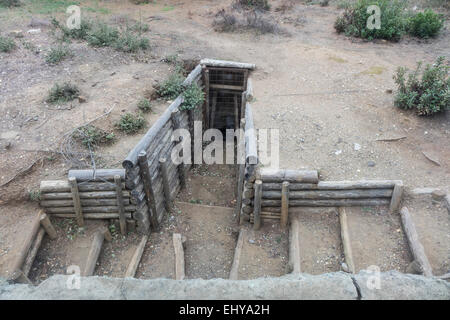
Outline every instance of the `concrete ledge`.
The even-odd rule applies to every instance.
[[[93,277],[81,278],[81,289],[69,290],[66,283],[72,278],[68,276],[59,275],[51,277],[38,286],[34,286],[19,284],[10,284],[0,281],[0,299],[5,300],[25,299],[40,300],[81,299],[98,300],[111,299],[115,300],[128,299],[225,299],[229,300],[238,299],[286,299],[303,300],[318,299],[322,300],[333,299],[349,300],[368,299],[450,299],[450,284],[442,280],[414,275],[407,275],[396,272],[381,273],[380,280],[380,289],[370,290],[367,285],[369,277],[374,275],[365,272],[355,275],[339,272],[313,276],[306,274],[292,274],[276,278],[261,278],[253,280],[235,281],[222,279],[204,280],[199,279],[179,281],[166,279],[160,279],[142,280],[130,278],[125,279],[102,277]]]

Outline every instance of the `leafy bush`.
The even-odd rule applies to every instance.
[[[169,75],[169,77],[157,88],[157,92],[159,96],[164,98],[167,99],[174,99],[180,94],[183,92],[183,84],[184,78],[182,73],[178,70],[176,70],[176,71]]]
[[[20,0],[0,0],[0,6],[7,7],[16,7],[21,6],[21,4]]]
[[[14,40],[10,38],[0,36],[0,52],[11,52],[16,46]]]
[[[137,132],[142,128],[143,128],[146,122],[142,115],[139,113],[137,114],[127,113],[123,115],[122,115],[120,120],[116,123],[116,127],[120,130],[125,132],[128,134],[132,134]]]
[[[149,40],[146,38],[136,36],[128,32],[126,32],[123,34],[115,41],[114,46],[117,50],[125,52],[136,52],[140,49],[146,50],[145,49],[149,48]]]
[[[266,10],[270,10],[270,6],[268,2],[268,0],[235,0],[234,7],[241,7],[255,9]]]
[[[74,85],[69,83],[65,83],[61,85],[57,83],[51,89],[49,93],[49,95],[46,101],[49,103],[59,103],[71,101],[78,97],[80,92],[80,90]]]
[[[440,56],[433,65],[427,65],[419,78],[421,71],[422,63],[419,62],[415,71],[408,74],[406,79],[408,69],[402,67],[398,68],[396,75],[393,76],[398,88],[394,102],[397,107],[404,109],[415,109],[419,115],[431,115],[435,113],[450,109],[450,80],[448,77],[449,66],[445,64],[445,58]]]
[[[148,32],[150,28],[149,27],[147,24],[140,22],[138,22],[129,28],[134,32],[138,32],[139,34],[143,33]]]
[[[444,18],[442,14],[438,14],[429,9],[424,12],[419,12],[409,19],[409,24],[408,29],[411,34],[417,37],[424,38],[435,37],[444,26]]]
[[[98,47],[114,46],[119,38],[119,32],[117,28],[111,27],[104,23],[100,23],[94,27],[87,35],[87,40],[90,45]]]
[[[64,25],[59,23],[55,18],[52,18],[52,24],[55,28],[60,30],[62,33],[62,40],[66,41],[70,39],[82,40],[86,40],[93,26],[91,22],[90,21],[86,19],[82,19],[80,23],[80,28],[78,29],[72,29],[66,28],[68,27]]]
[[[152,110],[151,102],[147,99],[146,98],[142,98],[138,103],[137,105],[140,110],[144,112],[148,112]]]
[[[183,102],[180,107],[179,109],[182,110],[189,110],[193,109],[199,105],[203,104],[205,98],[204,95],[205,95],[201,87],[195,83],[187,87],[183,93],[183,98],[184,96]]]
[[[56,64],[60,62],[64,59],[70,55],[68,48],[64,47],[60,45],[61,46],[55,47],[57,48],[52,48],[46,56],[46,62],[50,64]]]
[[[370,40],[375,39],[384,39],[394,41],[400,40],[405,31],[407,21],[404,10],[405,8],[405,2],[397,0],[360,0],[346,8],[342,16],[339,16],[335,22],[334,27],[338,33],[344,32],[346,35],[351,36],[365,38]],[[367,29],[367,22],[372,13],[367,13],[367,8],[371,5],[377,5],[381,11],[380,23],[381,21],[380,29]]]
[[[85,147],[94,149],[101,144],[106,144],[110,143],[114,141],[115,137],[114,133],[109,133],[97,127],[91,125],[87,125],[78,129],[74,134],[74,138],[81,142]]]
[[[281,30],[278,26],[270,17],[266,17],[261,11],[255,10],[246,11],[238,13],[229,11],[222,9],[216,13],[215,18],[213,22],[213,26],[215,31],[222,32],[234,32],[244,30],[253,30],[257,32],[262,34],[271,33],[276,33]]]

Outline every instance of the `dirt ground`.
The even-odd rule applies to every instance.
[[[180,58],[197,60],[205,57],[256,63],[257,69],[252,75],[255,96],[253,111],[256,128],[280,128],[280,167],[296,169],[307,168],[319,170],[322,180],[401,179],[407,187],[449,186],[450,177],[450,112],[430,118],[423,118],[394,107],[392,91],[395,87],[392,76],[398,66],[413,68],[419,59],[429,63],[442,54],[449,59],[450,35],[448,25],[435,40],[418,40],[406,37],[398,43],[381,41],[367,42],[335,34],[333,23],[340,12],[333,1],[329,7],[299,3],[286,12],[273,11],[269,14],[290,34],[216,33],[211,26],[215,13],[231,1],[195,1],[183,2],[167,0],[138,6],[125,1],[82,1],[82,14],[113,23],[125,17],[131,21],[143,20],[151,28],[145,35],[150,39],[151,50],[135,54],[120,53],[110,48],[92,48],[82,41],[74,41],[68,45],[75,55],[58,65],[48,66],[43,58],[55,41],[50,27],[44,25],[30,26],[31,18],[49,21],[52,15],[64,19],[65,4],[39,7],[34,4],[15,9],[0,9],[0,29],[3,36],[14,30],[23,30],[24,38],[16,39],[17,49],[8,54],[0,54],[0,274],[4,274],[25,236],[33,215],[38,211],[37,203],[29,201],[31,191],[38,190],[40,180],[63,178],[72,165],[58,154],[61,137],[70,130],[112,110],[109,114],[94,124],[105,130],[113,130],[113,125],[125,111],[135,111],[137,100],[152,91],[153,85],[164,79],[174,66],[160,61],[166,56],[178,54]],[[398,223],[381,214],[370,216],[369,222],[355,214],[354,221],[367,227],[369,247],[376,249],[381,236],[370,234],[371,222],[390,235],[385,235],[389,256],[395,253],[399,260],[393,264],[378,255],[373,261],[386,268],[403,268],[405,260],[400,251],[403,245],[396,234]],[[443,228],[445,214],[439,210],[440,219],[417,218],[416,224],[423,235],[426,249],[436,269],[443,273],[448,266],[437,257],[448,251],[448,229]],[[121,161],[145,131],[129,136],[115,132],[118,138],[114,145],[98,148],[97,167],[121,167]],[[52,106],[44,102],[47,93],[54,83],[69,80],[79,86],[86,102]],[[166,256],[170,260],[171,237],[152,235],[144,253],[144,259]],[[205,197],[202,203],[231,207],[233,198],[214,199],[207,195],[216,178],[207,171],[197,185],[190,185]],[[138,275],[144,277],[173,276],[172,270],[152,268],[144,263],[138,270]],[[153,101],[153,111],[145,115],[149,128],[169,103],[162,101]],[[105,274],[119,275],[124,267],[105,264]],[[327,217],[321,226],[323,235],[335,229]],[[425,157],[422,152],[432,154],[441,164],[436,165]],[[214,185],[214,190],[221,195],[228,183]],[[182,200],[196,202],[200,197],[184,194]],[[407,137],[391,142],[375,141],[380,138]],[[112,255],[123,244],[117,243],[105,255]],[[330,261],[330,270],[336,269],[337,257]],[[335,249],[326,249],[323,257],[334,254]],[[41,28],[40,33],[27,33],[31,28]],[[270,1],[275,9],[283,1]],[[360,260],[364,265],[372,259],[368,257]],[[129,255],[128,251],[122,254],[125,261]],[[24,172],[5,186],[7,181]]]

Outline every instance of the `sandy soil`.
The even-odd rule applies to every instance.
[[[94,124],[109,131],[123,112],[134,111],[138,100],[152,90],[152,86],[166,77],[172,66],[160,61],[163,57],[178,53],[181,59],[217,58],[256,63],[258,69],[252,74],[255,96],[253,104],[255,125],[260,128],[280,128],[280,167],[319,169],[322,179],[402,179],[407,187],[447,186],[450,176],[450,112],[431,118],[422,118],[395,108],[390,90],[395,89],[392,76],[398,65],[413,68],[419,59],[430,63],[439,55],[450,56],[449,25],[436,40],[420,41],[407,37],[399,43],[359,41],[334,33],[333,24],[339,10],[334,6],[324,7],[299,4],[287,12],[272,12],[271,16],[291,35],[255,35],[251,33],[226,34],[213,32],[211,23],[217,10],[228,5],[230,1],[193,1],[182,3],[170,0],[136,7],[128,2],[101,2],[105,12],[92,10],[86,14],[111,23],[121,17],[142,21],[150,25],[149,38],[153,48],[148,52],[128,55],[109,48],[93,49],[84,42],[75,41],[68,45],[75,55],[57,66],[48,66],[43,58],[54,41],[51,29],[42,25],[40,33],[27,33],[31,18],[51,19],[37,11],[18,9],[0,11],[0,25],[3,35],[18,29],[24,31],[24,38],[17,40],[18,48],[11,54],[0,53],[0,186],[42,157],[30,170],[0,189],[0,214],[1,239],[0,273],[4,271],[25,233],[18,233],[39,209],[26,201],[30,191],[37,190],[40,180],[64,177],[71,166],[56,153],[61,136],[65,133],[113,108],[111,114]],[[370,247],[378,250],[379,230],[383,232],[388,255],[374,259],[368,257],[360,260],[362,264],[377,263],[386,268],[404,268],[397,217],[370,215],[369,222],[355,215],[354,220],[364,228],[372,223],[378,226],[368,241]],[[118,143],[98,149],[98,167],[119,167],[123,158],[145,131],[133,136],[118,135]],[[46,94],[56,81],[68,81],[78,84],[87,103],[76,103],[50,107],[44,102]],[[440,256],[448,242],[448,230],[442,228],[443,215],[437,220],[416,218],[422,234],[437,235],[427,246],[430,255]],[[167,235],[148,243],[144,257],[153,258],[163,251],[170,257],[171,238]],[[215,178],[206,176],[196,185],[190,185],[204,195],[214,189],[221,195],[226,185],[214,184]],[[170,276],[172,271],[146,268],[146,263],[137,272],[142,276]],[[168,104],[154,101],[154,112],[146,115],[149,126]],[[205,196],[204,202],[231,207],[233,197],[214,199]],[[376,139],[400,136],[407,138],[393,142],[381,142]],[[105,272],[119,275],[123,267],[109,266]],[[423,150],[440,161],[440,167],[425,158]],[[385,260],[398,253],[399,261],[392,264]],[[433,257],[437,269],[443,271],[446,266]],[[51,14],[63,19],[63,8]],[[185,201],[200,199],[193,194],[186,196]],[[331,220],[320,227],[327,232]],[[282,1],[273,1],[276,8]],[[355,142],[362,147],[355,151]],[[368,166],[369,161],[375,162],[375,166]],[[123,253],[124,261],[129,253]]]

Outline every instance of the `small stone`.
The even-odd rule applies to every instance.
[[[27,31],[27,33],[32,34],[36,34],[41,33],[41,29],[31,29]]]
[[[357,143],[354,143],[354,149],[355,151],[359,151],[361,149],[361,145]]]
[[[81,103],[85,103],[87,101],[86,97],[82,96],[78,96],[78,102]]]
[[[341,264],[341,267],[342,271],[349,273],[349,269],[347,264],[344,262]]]
[[[393,90],[391,89],[387,89],[386,92],[388,94],[392,94],[393,92]]]
[[[433,191],[432,191],[431,195],[433,200],[440,200],[445,199],[443,198],[447,195],[446,194],[443,190],[437,189]]]
[[[373,167],[377,164],[373,161],[372,160],[368,161],[367,165],[369,166],[367,167]]]
[[[24,36],[22,31],[20,30],[14,30],[10,32],[9,35],[9,36],[17,38],[23,38]]]
[[[336,150],[335,153],[335,155],[338,155],[342,153],[342,150]]]

